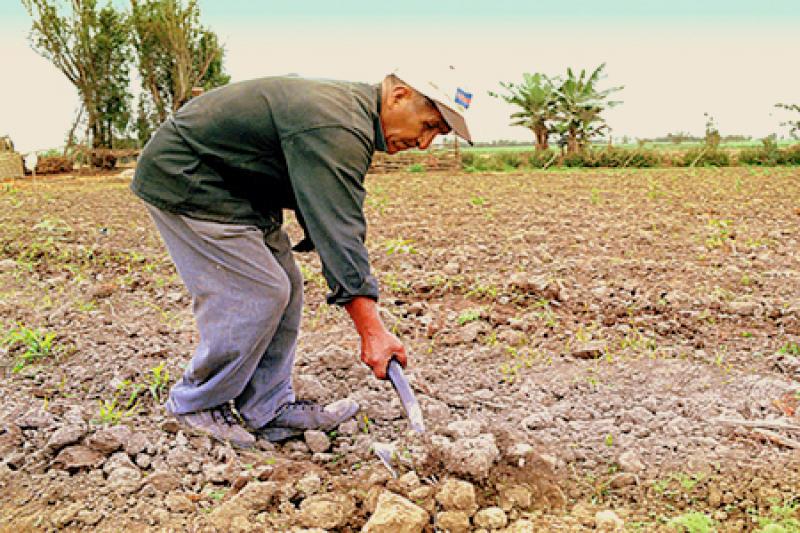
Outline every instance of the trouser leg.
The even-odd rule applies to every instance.
[[[285,232],[279,230],[267,236],[266,243],[288,277],[291,286],[289,301],[279,324],[250,381],[244,391],[236,400],[237,409],[252,427],[258,428],[263,426],[273,419],[277,411],[286,403],[295,399],[291,383],[291,376],[302,313],[303,297],[303,278],[292,254],[290,242]]]
[[[289,304],[291,293],[289,277],[270,249],[265,245],[263,232],[254,226],[223,224],[193,219],[165,212],[147,205],[180,275],[192,297],[195,317],[200,336],[200,342],[182,377],[171,389],[167,407],[177,415],[210,408],[239,397],[247,387],[268,347],[272,342]],[[291,396],[291,364],[277,364],[273,368],[271,393],[278,399]]]

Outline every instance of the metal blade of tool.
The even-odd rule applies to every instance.
[[[409,384],[402,367],[398,361],[394,358],[390,360],[387,371],[389,379],[397,392],[410,423],[411,428],[416,432],[421,434],[425,432],[425,425],[421,409],[417,400]]]

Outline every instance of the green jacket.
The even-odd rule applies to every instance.
[[[139,197],[158,208],[194,218],[225,223],[254,225],[269,233],[283,225],[282,208],[294,209],[320,256],[325,277],[331,290],[328,303],[345,304],[355,296],[378,297],[377,281],[371,274],[365,245],[366,225],[363,210],[365,191],[363,181],[375,151],[386,149],[379,118],[380,85],[287,77],[272,77],[232,84],[206,93],[190,101],[160,127],[140,155],[131,189]]]

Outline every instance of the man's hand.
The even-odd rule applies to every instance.
[[[388,363],[394,356],[404,368],[407,364],[407,356],[403,345],[398,338],[387,330],[380,319],[377,309],[377,305],[371,298],[363,297],[356,297],[344,306],[350,315],[361,338],[361,360],[371,368],[375,376],[380,379],[386,379]]]

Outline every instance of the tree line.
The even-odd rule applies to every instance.
[[[231,79],[223,70],[224,50],[215,33],[200,23],[200,10],[196,0],[130,0],[129,10],[118,9],[109,1],[101,6],[97,0],[21,0],[32,19],[30,38],[32,48],[56,66],[75,87],[79,95],[80,103],[75,119],[67,135],[67,148],[74,144],[82,126],[91,148],[113,148],[144,144],[159,124],[191,98],[193,88],[200,87],[206,90],[227,84]],[[142,89],[135,104],[131,89],[131,74],[135,68],[138,72]]]
[[[524,127],[532,130],[537,151],[548,151],[551,135],[559,136],[561,146],[566,146],[568,154],[576,154],[588,146],[591,140],[610,130],[602,114],[607,110],[623,102],[609,99],[612,94],[622,90],[623,86],[601,89],[599,85],[604,76],[605,62],[589,73],[584,69],[578,74],[569,67],[565,76],[552,76],[542,73],[524,73],[522,83],[500,82],[500,86],[506,91],[502,94],[490,91],[488,95],[500,98],[520,109],[511,114],[511,125]],[[708,146],[717,147],[722,139],[712,117],[706,112],[706,133],[703,139]],[[795,119],[780,123],[790,128],[790,134],[800,138],[800,120]],[[667,135],[666,140],[678,143],[693,139],[688,133],[680,133]],[[774,106],[789,111],[800,112],[800,105],[779,103]]]

